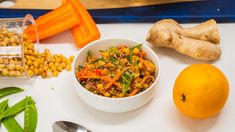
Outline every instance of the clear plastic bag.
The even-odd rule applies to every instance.
[[[30,78],[28,74],[27,69],[25,66],[25,49],[28,50],[25,47],[25,39],[27,39],[27,35],[24,34],[24,30],[26,29],[28,25],[32,25],[34,27],[35,31],[35,35],[37,39],[36,42],[34,42],[32,46],[34,46],[33,50],[38,50],[38,42],[39,44],[37,27],[34,20],[34,19],[31,15],[27,14],[24,18],[14,18],[0,19],[0,77],[9,78],[9,77],[24,78],[28,79]]]

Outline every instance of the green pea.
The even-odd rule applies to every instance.
[[[23,89],[16,87],[8,87],[0,89],[0,98],[2,98],[3,97],[11,94],[20,92],[25,91]]]
[[[35,105],[34,104],[30,104],[26,106],[24,117],[24,132],[34,132],[36,131],[37,121],[37,110]]]
[[[14,116],[12,116],[4,118],[2,122],[3,122],[3,124],[8,131],[9,132],[23,132],[24,130],[23,129],[15,119]],[[7,104],[6,111],[8,109],[8,105]]]

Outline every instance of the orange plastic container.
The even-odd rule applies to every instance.
[[[71,29],[73,37],[77,46],[79,47],[83,47],[84,46],[90,42],[100,38],[100,34],[98,29],[95,23],[90,15],[86,9],[79,0],[65,0],[61,6],[50,12],[42,16],[37,19],[36,20],[37,28],[38,26],[39,39],[44,39],[64,31],[70,29]],[[30,26],[24,31],[30,36],[31,40],[35,41],[35,37],[32,33],[34,29]]]

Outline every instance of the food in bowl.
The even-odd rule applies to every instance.
[[[137,44],[139,44],[139,42],[134,41],[126,39],[114,38],[111,39],[99,40],[92,43],[91,43],[80,50],[76,56],[73,62],[73,67],[72,78],[74,85],[75,90],[76,92],[83,101],[88,105],[96,109],[101,111],[115,113],[119,113],[131,111],[139,108],[143,106],[151,100],[155,95],[157,90],[160,83],[159,80],[161,72],[160,63],[157,54],[150,48],[145,44],[142,45],[140,50],[141,50],[147,53],[146,55],[146,59],[151,60],[155,67],[155,79],[151,86],[150,86],[145,90],[144,91],[133,96],[128,97],[116,98],[107,97],[98,95],[93,93],[88,90],[78,81],[80,79],[75,76],[78,71],[78,69],[79,65],[84,66],[87,62],[87,54],[89,50],[93,55],[99,57],[99,50],[103,49],[104,50],[105,50],[111,47],[119,47],[123,45],[127,46],[128,48],[133,47]]]
[[[135,45],[135,46],[130,48],[124,45],[120,46],[114,46],[109,48],[105,50],[99,50],[100,57],[95,56],[88,50],[87,57],[87,62],[83,66],[79,65],[75,74],[76,78],[83,87],[93,93],[98,95],[113,98],[119,98],[133,96],[142,92],[149,88],[152,85],[156,78],[156,74],[157,68],[151,61],[146,58],[147,52],[141,49],[142,44]]]

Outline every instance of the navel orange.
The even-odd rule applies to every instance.
[[[193,64],[188,67],[180,73],[175,82],[173,92],[173,96],[174,102],[177,108],[184,114],[190,117],[195,118],[207,118],[215,115],[221,111],[225,104],[228,97],[229,91],[229,86],[228,81],[225,76],[219,69],[212,65],[208,64]]]

